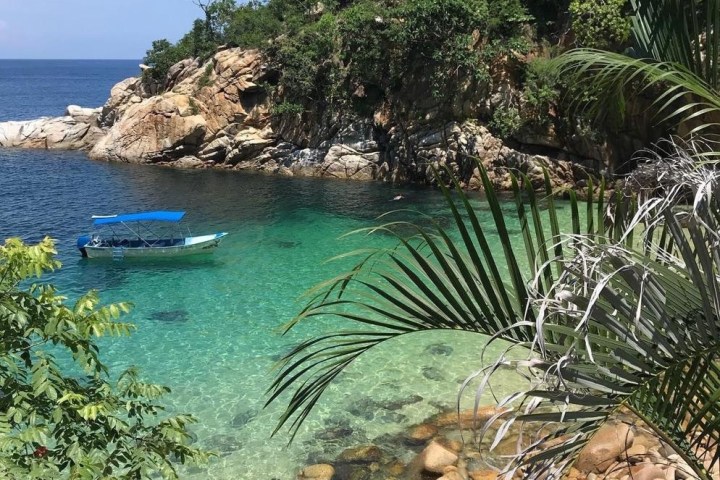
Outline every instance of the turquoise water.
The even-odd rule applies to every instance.
[[[283,407],[282,402],[263,410],[274,361],[297,342],[339,326],[331,320],[312,321],[282,337],[277,329],[303,307],[303,292],[349,265],[325,262],[332,256],[361,247],[395,245],[390,237],[357,235],[339,239],[347,231],[378,224],[377,216],[399,205],[389,200],[401,191],[407,196],[402,205],[443,221],[447,217],[439,193],[428,190],[401,189],[379,184],[286,178],[215,171],[181,171],[162,168],[92,162],[80,153],[0,150],[0,237],[20,236],[30,243],[48,235],[56,239],[63,267],[50,280],[72,297],[90,289],[98,289],[104,302],[131,301],[135,307],[127,319],[139,327],[133,337],[102,340],[103,356],[114,372],[131,365],[139,365],[146,379],[171,386],[170,411],[194,413],[200,421],[193,429],[200,444],[223,454],[206,467],[184,471],[183,478],[266,478],[291,479],[305,463],[330,460],[346,446],[368,442],[377,442],[453,404],[460,383],[468,373],[479,367],[479,354],[484,339],[478,335],[437,333],[414,335],[387,343],[360,360],[330,389],[290,447],[284,432],[275,438],[269,438]],[[76,237],[89,229],[91,215],[163,208],[188,210],[187,222],[196,234],[224,231],[231,233],[214,255],[179,261],[121,262],[82,259],[74,246]],[[517,387],[515,376],[499,380],[500,393]],[[327,428],[344,428],[343,438],[328,438]],[[398,411],[382,407],[387,401],[408,403]],[[418,219],[418,214],[404,213],[401,218]]]
[[[453,404],[461,381],[479,366],[479,354],[485,338],[465,333],[434,333],[408,336],[383,345],[359,360],[331,387],[290,447],[284,430],[276,438],[269,438],[284,405],[282,401],[263,410],[274,361],[296,343],[340,326],[333,320],[310,321],[283,337],[277,329],[302,309],[304,291],[346,267],[325,260],[358,247],[393,246],[394,240],[384,236],[338,238],[351,230],[377,224],[376,216],[396,207],[415,209],[443,222],[448,217],[438,192],[377,184],[274,177],[214,171],[180,171],[161,168],[91,162],[83,153],[0,150],[0,239],[15,235],[33,243],[48,235],[56,239],[63,269],[47,278],[72,298],[90,289],[99,289],[103,302],[132,301],[135,307],[127,319],[139,327],[131,338],[102,339],[102,355],[114,372],[136,364],[148,380],[170,386],[169,411],[194,413],[200,421],[193,429],[199,444],[221,453],[208,467],[183,469],[182,479],[294,479],[299,468],[309,463],[332,460],[344,447],[372,441],[407,461],[413,453],[400,449],[391,436]],[[91,215],[154,209],[187,209],[187,222],[195,234],[225,231],[231,232],[216,254],[200,259],[185,259],[180,262],[113,262],[81,259],[75,247],[75,237],[88,231]],[[69,102],[91,107],[103,104],[111,85],[136,72],[136,61],[0,61],[0,121],[61,114]],[[502,374],[496,379],[497,395],[518,388],[517,377]],[[401,191],[407,198],[401,202],[389,201]],[[421,216],[405,212],[400,218],[418,220]]]

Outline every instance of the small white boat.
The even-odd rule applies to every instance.
[[[178,224],[186,213],[182,211],[154,211],[148,212],[102,216],[93,216],[93,225],[100,230],[92,234],[78,237],[77,246],[83,257],[94,258],[111,258],[115,259],[155,257],[186,256],[213,252],[227,232],[198,236],[192,236],[181,232]],[[167,228],[167,224],[171,224],[172,228]],[[156,227],[165,224],[164,228]]]

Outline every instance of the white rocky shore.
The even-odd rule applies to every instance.
[[[89,150],[105,133],[99,126],[98,121],[102,108],[84,108],[73,105],[69,105],[63,117],[46,117],[24,121],[18,121],[0,122],[0,146],[9,147],[55,149]]]
[[[504,189],[510,188],[510,171],[526,172],[537,188],[543,184],[542,167],[547,167],[555,187],[572,187],[585,180],[588,171],[602,169],[602,159],[582,158],[559,149],[552,138],[528,134],[528,141],[557,153],[550,155],[527,154],[509,147],[475,120],[439,122],[430,119],[401,127],[378,111],[373,119],[349,119],[328,127],[306,124],[299,115],[272,118],[266,89],[262,87],[272,76],[261,54],[254,50],[228,49],[219,52],[203,66],[197,60],[185,60],[172,67],[162,88],[148,84],[139,77],[126,79],[113,87],[108,102],[98,110],[71,106],[64,117],[0,123],[0,147],[88,150],[90,157],[97,160],[166,165],[184,168],[215,168],[258,171],[283,175],[314,176],[366,180],[431,182],[431,167],[446,165],[469,186],[480,186],[470,158],[477,157],[488,167],[493,183]]]

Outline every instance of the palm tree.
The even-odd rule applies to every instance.
[[[358,323],[359,330],[332,333],[303,342],[287,355],[270,390],[270,403],[289,390],[294,390],[276,431],[288,424],[293,435],[331,382],[358,356],[390,339],[418,331],[457,330],[476,332],[527,347],[528,359],[515,363],[539,380],[530,391],[519,392],[500,403],[509,408],[502,420],[508,428],[512,423],[557,422],[557,429],[534,439],[506,468],[510,474],[522,468],[527,478],[558,478],[571,467],[577,454],[597,430],[621,409],[628,409],[644,421],[683,457],[699,478],[709,479],[708,470],[720,461],[717,445],[720,440],[720,286],[716,278],[720,271],[720,183],[716,173],[693,164],[692,153],[675,147],[669,162],[678,184],[666,185],[663,198],[653,197],[635,208],[618,194],[614,210],[615,223],[605,222],[603,194],[586,203],[586,224],[581,228],[580,205],[571,194],[572,234],[560,234],[557,211],[549,187],[546,196],[547,216],[542,215],[540,202],[533,191],[514,181],[516,208],[522,227],[522,245],[516,245],[509,234],[498,199],[484,171],[480,169],[503,254],[492,253],[488,237],[466,195],[458,188],[454,194],[443,188],[460,241],[438,225],[431,232],[417,226],[414,238],[400,238],[398,248],[370,253],[350,271],[329,281],[290,325],[321,315],[337,316]],[[673,209],[680,195],[694,194],[694,211],[681,220]],[[524,250],[530,265],[529,271],[522,269],[515,253]],[[498,364],[470,376],[491,376]],[[393,233],[397,224],[388,224],[374,230]],[[539,454],[539,447],[552,441],[554,446]]]
[[[648,92],[654,98],[653,105],[662,115],[660,122],[670,121],[676,125],[684,126],[683,133],[689,136],[718,126],[720,105],[720,0],[632,0],[634,47],[624,54],[592,49],[573,49],[561,55],[552,61],[561,77],[567,79],[569,84],[578,84],[595,96],[596,101],[586,102],[576,95],[574,107],[600,120],[610,113],[624,112],[628,93]]]

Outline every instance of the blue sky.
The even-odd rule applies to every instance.
[[[202,16],[202,11],[190,0],[0,0],[0,59],[141,59],[154,39],[165,38],[174,42],[190,29],[194,19]]]

